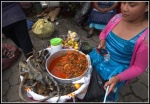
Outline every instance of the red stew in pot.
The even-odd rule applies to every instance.
[[[51,73],[55,76],[61,78],[66,78],[66,79],[70,78],[74,78],[79,76],[83,74],[85,74],[83,73],[87,70],[88,66],[88,61],[85,55],[80,53],[77,51],[69,51],[63,56],[61,56],[57,58],[50,63],[49,68],[48,68]]]

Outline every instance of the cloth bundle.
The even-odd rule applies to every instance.
[[[18,58],[20,53],[20,51],[16,46],[9,44],[3,43],[2,46],[2,70],[4,70],[10,68]]]

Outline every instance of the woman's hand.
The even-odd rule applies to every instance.
[[[100,7],[99,6],[97,2],[94,2],[94,8],[96,8],[99,12],[104,13],[104,10]]]
[[[104,39],[102,40],[100,40],[100,42],[98,46],[98,49],[105,49],[106,48],[105,43],[106,43]]]
[[[110,80],[105,83],[104,88],[106,91],[107,86],[110,86],[108,92],[107,96],[111,91],[112,91],[115,86],[119,81],[119,80],[118,76],[113,76]]]
[[[111,10],[108,8],[103,8],[103,13],[105,13]]]
[[[97,10],[102,13],[104,13],[104,10],[103,9],[99,7]]]

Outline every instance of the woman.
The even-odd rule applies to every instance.
[[[131,79],[135,78],[142,74],[146,69],[148,66],[148,14],[148,2],[122,2],[121,7],[121,13],[114,16],[108,23],[105,29],[99,34],[100,42],[98,48],[99,49],[105,49],[109,51],[110,57],[109,64],[104,64],[103,60],[99,65],[92,66],[95,68],[105,81],[106,80],[107,80],[104,86],[105,91],[108,85],[109,87],[107,99],[107,100],[116,101],[118,98],[118,91],[125,83],[129,83]],[[88,55],[90,55],[92,63],[92,65],[94,65],[94,59],[92,56],[93,51]],[[107,76],[106,77],[107,70],[111,71],[111,73]],[[116,94],[115,95],[112,99],[112,93]],[[99,68],[96,66],[104,66]],[[111,67],[108,65],[112,65]]]
[[[94,8],[90,14],[88,20],[88,21],[90,24],[90,30],[87,35],[87,38],[89,38],[94,34],[94,30],[95,28],[101,30],[109,21],[116,13],[117,12],[116,8],[117,10],[118,3],[116,2],[94,2]]]

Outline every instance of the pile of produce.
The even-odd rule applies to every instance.
[[[72,49],[72,48],[78,50],[79,50],[80,43],[79,42],[79,38],[76,32],[70,31],[69,29],[68,34],[66,37],[64,35],[62,43],[63,47],[69,48]]]

